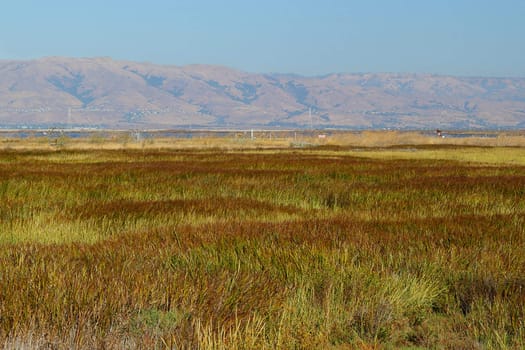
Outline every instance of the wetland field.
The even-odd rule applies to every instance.
[[[525,345],[525,150],[522,136],[512,136],[511,145],[491,139],[488,145],[468,140],[434,140],[415,144],[408,141],[377,144],[381,138],[374,134],[375,142],[333,143],[326,140],[297,143],[283,139],[231,140],[225,143],[215,140],[136,141],[116,137],[111,144],[93,137],[87,140],[0,139],[0,348],[9,349],[524,349]]]

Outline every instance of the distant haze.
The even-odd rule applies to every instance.
[[[82,59],[51,57],[27,61],[0,61],[0,127],[70,127],[137,128],[218,127],[236,128],[253,127],[278,128],[415,128],[419,129],[438,128],[470,129],[525,128],[525,78],[471,78],[417,74],[368,73],[364,74],[332,74],[319,77],[306,77],[282,74],[255,74],[224,67],[207,65],[169,66],[114,60],[110,58],[86,58]]]

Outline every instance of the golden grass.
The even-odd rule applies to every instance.
[[[114,131],[77,138],[71,138],[66,136],[46,137],[10,138],[0,136],[0,149],[25,150],[39,149],[44,150],[70,149],[85,150],[97,149],[104,150],[120,150],[124,149],[141,150],[176,149],[192,149],[215,148],[235,150],[244,149],[300,148],[322,146],[332,146],[376,148],[396,146],[451,146],[506,147],[525,147],[525,135],[522,131],[489,132],[490,138],[481,132],[465,132],[471,136],[463,137],[454,137],[460,132],[450,132],[446,138],[437,137],[431,133],[404,131],[364,131],[360,132],[344,131],[289,131],[259,132],[255,131],[253,140],[248,132],[224,132],[222,136],[216,136],[214,132],[196,132],[194,137],[190,138],[182,137],[168,137],[153,132],[150,136],[137,140],[132,137],[132,133]],[[318,138],[322,134],[326,138]]]
[[[525,134],[518,132],[505,132],[495,133],[496,137],[484,137],[482,133],[471,133],[473,136],[463,137],[453,137],[459,132],[451,132],[450,136],[442,138],[438,137],[431,133],[425,134],[418,132],[386,131],[365,131],[361,133],[339,133],[329,137],[326,141],[327,144],[346,146],[367,147],[384,147],[402,145],[444,145],[467,146],[498,147],[525,147]]]
[[[421,159],[444,160],[449,160],[490,164],[525,165],[525,148],[517,147],[463,147],[459,146],[454,148],[438,148],[432,149],[424,148],[420,148],[416,147],[400,149],[366,149],[355,151],[348,151],[348,154],[359,157],[383,159]]]

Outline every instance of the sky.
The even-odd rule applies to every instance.
[[[525,1],[521,0],[248,0],[152,0],[145,1],[97,0],[82,1],[64,0],[1,0],[0,5],[0,59],[32,59],[47,56],[90,57],[108,56],[117,59],[177,65],[196,64],[216,64],[257,73],[294,73],[308,76],[335,73],[384,72],[447,74],[461,76],[498,76],[525,77]]]

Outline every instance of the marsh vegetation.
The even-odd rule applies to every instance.
[[[523,149],[431,145],[420,148],[411,145],[410,152],[374,149],[360,150],[333,146],[263,149],[82,149],[6,149],[0,152],[0,343],[6,348],[200,348],[257,349],[378,348],[517,349],[525,347],[525,158]],[[499,154],[511,154],[511,161],[500,161]],[[470,154],[468,159],[457,159],[456,154]]]

